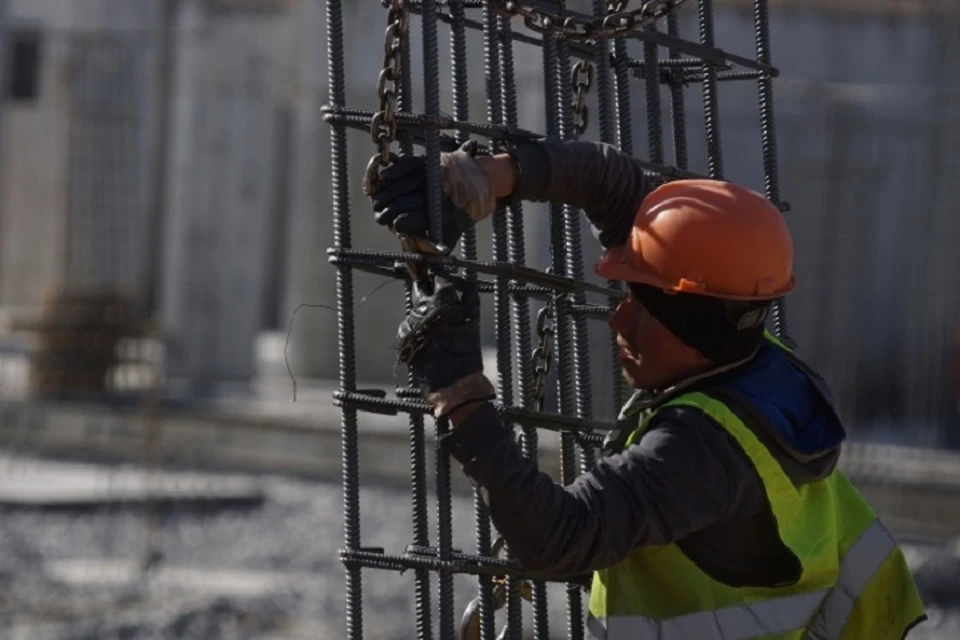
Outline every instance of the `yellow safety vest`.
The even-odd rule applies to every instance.
[[[733,587],[715,580],[695,565],[676,544],[637,547],[623,562],[594,574],[587,627],[596,638],[604,640],[705,640],[712,639],[735,640],[752,638],[802,640],[901,639],[912,626],[925,619],[924,607],[900,548],[865,500],[840,471],[834,470],[826,479],[796,487],[766,446],[723,402],[702,392],[682,394],[661,406],[688,406],[700,410],[733,436],[756,469],[766,490],[782,542],[792,551],[803,567],[797,583],[775,587]],[[626,441],[628,446],[641,438],[657,408],[650,411]]]

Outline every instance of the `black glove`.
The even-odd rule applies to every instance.
[[[468,401],[494,398],[494,386],[482,375],[483,367],[480,340],[480,303],[475,284],[458,278],[445,279],[438,277],[433,280],[422,280],[414,283],[411,309],[399,327],[397,340],[398,360],[408,365],[413,373],[422,380],[426,399],[443,415]]]
[[[391,165],[380,171],[380,189],[371,196],[376,222],[398,233],[423,237],[452,250],[464,232],[474,224],[475,220],[467,210],[472,210],[477,220],[488,215],[495,203],[486,177],[472,159],[476,145],[475,141],[468,141],[456,152],[443,154],[441,158],[443,181],[441,192],[442,238],[436,239],[431,236],[427,207],[425,160],[423,156],[394,157]],[[451,199],[451,192],[460,206]]]

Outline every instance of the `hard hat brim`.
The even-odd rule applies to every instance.
[[[598,260],[595,266],[595,273],[605,279],[639,283],[678,293],[686,293],[733,300],[751,301],[772,300],[783,296],[791,292],[795,286],[795,281],[792,276],[787,285],[780,290],[767,295],[739,295],[716,291],[712,291],[707,287],[692,281],[682,280],[678,282],[669,282],[627,261],[625,254],[626,246],[612,247],[605,251]]]

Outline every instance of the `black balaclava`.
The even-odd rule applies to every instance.
[[[717,365],[726,365],[748,358],[756,351],[762,339],[765,321],[771,301],[739,301],[725,300],[696,294],[667,292],[658,288],[638,283],[628,283],[631,293],[649,313],[663,324],[684,343],[693,348]]]

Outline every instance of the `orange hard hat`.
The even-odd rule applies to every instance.
[[[727,182],[702,179],[674,181],[659,187],[646,196],[636,216],[626,244],[606,251],[595,266],[597,274],[608,279],[642,283],[666,290],[737,300],[762,300],[778,298],[794,289],[792,270],[793,250],[790,232],[778,209],[760,194]]]

